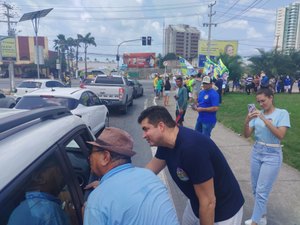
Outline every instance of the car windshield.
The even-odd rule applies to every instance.
[[[108,84],[123,84],[123,82],[122,77],[105,76],[104,77],[100,76],[99,75],[96,79],[95,83]]]
[[[63,97],[49,96],[24,96],[20,100],[15,107],[17,109],[33,109],[46,107],[51,106],[64,106],[69,109],[71,110],[75,109],[78,105],[79,101],[75,99]]]
[[[40,88],[42,84],[41,82],[31,81],[23,81],[25,82],[21,82],[18,87],[21,88]]]
[[[57,81],[47,81],[46,83],[46,87],[65,87],[65,85]]]

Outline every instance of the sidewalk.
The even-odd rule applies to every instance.
[[[250,154],[252,147],[251,141],[235,133],[218,122],[216,126],[213,130],[212,135],[213,141],[219,146],[226,158],[238,181],[242,190],[245,200],[243,221],[250,218],[251,216],[253,205],[253,199],[250,181]],[[267,215],[268,219],[268,225],[300,225],[300,172],[285,164],[283,164],[278,178],[274,186],[269,198]],[[179,218],[180,220],[184,209],[186,199],[172,181],[168,183]],[[185,117],[184,126],[194,129],[194,127],[198,114],[189,107]],[[171,114],[175,116],[175,101],[171,91],[170,100],[170,104],[167,108]],[[156,100],[156,105],[163,105],[163,100]],[[168,181],[172,180],[167,173]]]

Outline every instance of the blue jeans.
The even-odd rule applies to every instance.
[[[195,130],[201,133],[206,136],[210,137],[211,136],[211,132],[213,128],[214,128],[216,123],[209,123],[199,122],[198,119],[195,126]]]
[[[281,147],[269,147],[261,144],[255,143],[253,147],[252,153],[251,164],[251,177],[252,189],[255,200],[254,207],[251,219],[255,222],[258,223],[262,216],[266,214],[267,201],[273,185],[279,173],[282,163],[282,151]]]

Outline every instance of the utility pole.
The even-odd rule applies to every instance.
[[[210,9],[210,13],[208,15],[209,19],[209,23],[203,23],[204,28],[205,26],[209,28],[208,37],[207,45],[208,47],[207,52],[207,56],[210,57],[211,41],[211,26],[215,26],[216,28],[217,24],[216,23],[212,23],[212,15],[213,17],[216,13],[217,12],[212,13],[212,7],[216,4],[216,0],[214,3],[208,5],[208,6]]]
[[[6,22],[8,26],[8,32],[7,30],[8,38],[15,38],[16,34],[15,29],[11,28],[11,24],[16,23],[14,24],[18,23],[15,21],[11,21],[11,18],[14,18],[14,15],[9,11],[14,9],[12,6],[6,3],[3,3],[2,5],[5,9],[6,7],[6,12],[4,14],[7,18],[7,20],[5,21],[0,21],[1,22]],[[10,90],[12,93],[15,89],[14,74],[14,61],[12,60],[7,61],[9,62],[8,69],[9,73],[10,85]]]

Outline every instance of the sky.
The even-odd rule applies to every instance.
[[[238,54],[245,57],[251,56],[258,53],[257,48],[269,51],[274,47],[275,40],[274,36],[276,13],[278,8],[287,6],[296,0],[218,0],[214,1],[204,0],[100,0],[11,0],[4,1],[0,0],[0,31],[0,35],[7,35],[7,23],[3,22],[7,19],[3,14],[7,11],[1,4],[5,2],[14,8],[9,12],[14,16],[10,21],[18,21],[24,13],[45,9],[54,8],[49,14],[39,20],[38,36],[48,36],[49,49],[53,49],[53,42],[60,33],[68,37],[76,38],[78,33],[84,35],[90,32],[95,39],[97,46],[89,46],[90,58],[107,59],[115,58],[118,45],[123,41],[139,39],[144,36],[152,36],[152,46],[142,46],[141,41],[134,41],[122,44],[119,49],[120,53],[148,52],[163,53],[163,31],[168,25],[187,24],[197,28],[201,34],[201,39],[208,39],[208,28],[202,25],[209,22],[209,4],[216,3],[212,8],[212,23],[218,24],[212,27],[211,34],[212,40],[237,40],[239,44],[238,49]],[[20,22],[13,26],[19,36],[35,36],[31,20]]]

